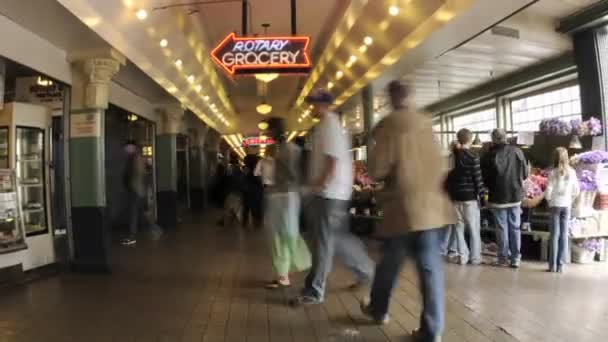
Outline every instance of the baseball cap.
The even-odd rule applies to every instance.
[[[334,102],[334,98],[332,94],[323,89],[317,89],[312,91],[309,95],[305,97],[305,101],[309,103],[320,103],[331,104]]]

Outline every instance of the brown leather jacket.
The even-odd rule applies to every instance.
[[[392,113],[383,119],[372,132],[368,162],[369,174],[376,180],[385,182],[384,190],[379,194],[379,201],[384,210],[384,221],[376,234],[385,237],[402,235],[411,232],[440,228],[455,222],[454,208],[443,188],[445,173],[444,160],[441,155],[440,149],[432,135],[432,122],[429,116],[404,110]]]

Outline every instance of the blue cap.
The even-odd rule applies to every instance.
[[[317,89],[312,91],[309,95],[305,97],[305,101],[309,103],[316,103],[333,104],[334,100],[334,98],[332,94],[323,89]]]

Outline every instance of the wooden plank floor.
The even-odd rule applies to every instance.
[[[407,341],[408,332],[418,325],[420,307],[415,275],[410,265],[403,272],[391,306],[391,323],[383,327],[371,326],[359,312],[358,301],[367,293],[353,293],[345,290],[350,280],[349,274],[338,265],[330,278],[330,290],[325,303],[320,306],[293,309],[286,305],[288,298],[296,293],[296,288],[285,291],[265,291],[261,285],[272,275],[263,233],[215,227],[213,217],[192,220],[177,231],[165,235],[161,241],[140,241],[136,248],[114,247],[115,271],[110,275],[67,274],[38,281],[25,286],[3,289],[0,295],[0,341],[131,341],[238,342],[327,342],[352,341],[383,342]],[[444,341],[556,341],[608,341],[608,265],[571,266],[563,276],[543,272],[545,265],[527,263],[519,270],[447,265],[447,324]],[[293,282],[301,285],[303,275],[299,275]]]

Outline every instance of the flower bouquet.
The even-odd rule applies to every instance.
[[[562,120],[558,118],[545,119],[540,122],[539,127],[540,134],[551,136],[562,136],[575,135],[580,137],[585,136],[594,136],[602,134],[602,125],[599,119],[592,117],[586,121],[582,121],[579,119],[575,119],[568,122]]]
[[[603,163],[608,163],[608,152],[599,150],[591,151],[579,154],[574,155],[571,159],[571,166],[578,168],[585,165],[593,165]]]
[[[595,198],[597,194],[597,184],[595,174],[593,171],[579,168],[577,171],[577,176],[581,192],[574,202],[573,205],[573,217],[585,217],[593,215],[593,209]]]
[[[553,118],[551,119],[545,119],[540,122],[539,127],[540,132],[544,135],[548,135],[565,136],[569,135],[571,133],[572,129],[571,125],[567,122],[564,121],[557,118]]]
[[[604,243],[602,239],[596,238],[588,238],[573,244],[572,249],[572,261],[576,263],[583,263],[581,264],[589,263],[593,261],[596,254],[602,250]]]
[[[534,169],[528,179],[524,180],[523,187],[525,193],[525,197],[522,201],[522,206],[526,208],[532,208],[537,206],[541,203],[544,198],[544,191],[546,190],[547,182],[547,171],[542,170],[538,169]]]

